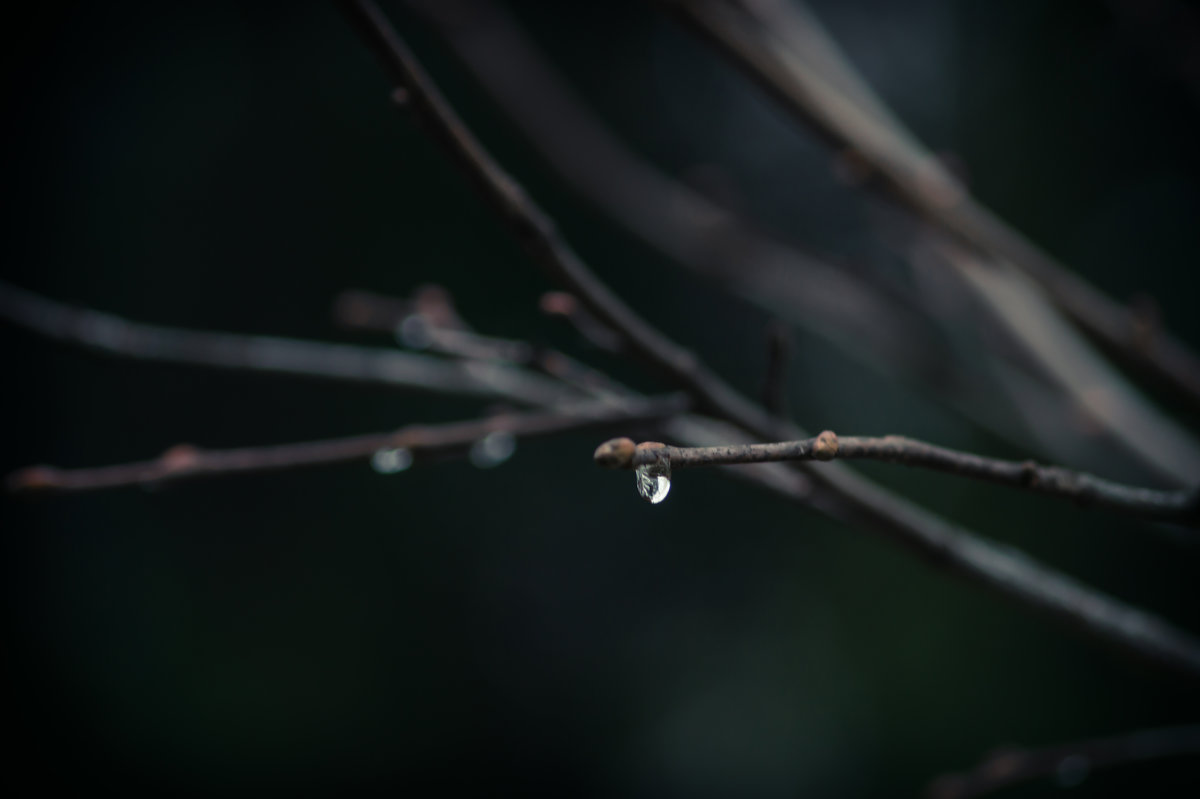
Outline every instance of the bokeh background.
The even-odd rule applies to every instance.
[[[384,476],[362,464],[33,501],[3,500],[7,779],[78,794],[115,789],[127,795],[323,795],[429,786],[441,793],[673,796],[914,796],[935,774],[966,768],[1001,743],[1036,745],[1197,719],[1197,686],[1115,657],[975,588],[931,570],[891,544],[700,470],[684,475],[662,506],[642,503],[626,475],[599,472],[590,461],[595,435],[523,443],[509,462],[490,471],[453,461]],[[10,25],[3,77],[4,279],[48,296],[156,323],[389,346],[388,337],[350,334],[331,324],[331,300],[350,286],[403,296],[425,282],[444,285],[480,331],[555,344],[650,392],[668,387],[635,364],[589,349],[570,328],[536,310],[547,283],[435,144],[390,103],[383,73],[329,3],[35,4]],[[1116,298],[1152,295],[1176,334],[1200,347],[1195,268],[1200,251],[1200,37],[1195,10],[1169,3],[824,1],[812,5],[858,67],[924,141],[960,164],[978,198]],[[731,203],[797,246],[879,273],[902,269],[886,230],[888,211],[837,179],[828,151],[692,38],[643,2],[522,3],[510,7],[579,91],[642,156]],[[180,441],[213,448],[341,435],[478,416],[480,402],[104,358],[5,326],[5,470],[32,463],[84,466],[146,458]],[[597,214],[552,173],[422,21],[393,3],[395,21],[474,128],[555,216],[580,253],[639,310],[750,393],[762,382],[767,314],[664,260]],[[963,481],[881,467],[870,475],[994,539],[1012,544],[1196,631],[1198,549],[1136,523]],[[906,434],[1001,456],[1024,453],[947,410],[921,389],[862,367],[820,339],[798,334],[790,387],[792,413],[808,429]],[[1154,795],[1200,782],[1195,758],[1095,773],[1070,791],[1077,796]],[[1051,779],[1009,795],[1049,796],[1065,790]]]

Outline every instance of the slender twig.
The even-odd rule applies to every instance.
[[[1153,520],[1173,522],[1193,527],[1200,526],[1200,488],[1188,490],[1159,490],[1130,486],[1061,467],[1040,465],[1032,461],[1007,461],[954,450],[899,436],[869,437],[836,436],[831,430],[816,437],[798,441],[713,447],[686,447],[641,448],[634,453],[630,439],[614,439],[601,445],[594,456],[598,464],[611,468],[630,468],[653,463],[663,454],[667,454],[672,469],[705,466],[787,461],[876,460],[939,471],[955,475],[1024,489],[1072,501],[1080,505],[1114,510]]]
[[[410,107],[429,131],[450,153],[549,274],[581,300],[598,319],[622,335],[629,348],[694,397],[701,410],[709,411],[768,441],[805,437],[799,427],[774,417],[735,391],[687,350],[681,348],[641,318],[600,281],[560,236],[548,216],[488,153],[452,109],[378,7],[369,0],[342,0],[340,5],[381,60],[393,80],[408,93]],[[907,545],[941,568],[969,579],[1127,653],[1195,677],[1200,675],[1200,642],[1151,615],[1106,596],[1044,566],[1018,552],[1000,548],[950,524],[835,463],[807,472],[816,490],[792,492],[784,486],[772,486],[789,497],[817,507],[841,519],[863,525]]]
[[[48,337],[118,356],[159,362],[180,363],[246,371],[293,375],[447,394],[502,399],[523,404],[547,406],[577,398],[578,394],[560,383],[537,374],[489,363],[449,361],[421,354],[275,337],[192,330],[136,322],[98,311],[69,306],[0,282],[0,318]]]
[[[925,791],[926,799],[971,799],[1017,784],[1056,775],[1068,786],[1082,779],[1092,770],[1187,755],[1200,755],[1200,724],[1140,731],[1116,736],[1073,742],[1037,749],[1004,748],[990,755],[974,769],[965,773],[944,775],[932,781]]]
[[[787,41],[789,31],[805,30],[805,20],[782,3],[762,4],[773,13],[768,20],[749,10],[746,3],[723,0],[661,0],[787,109],[842,151],[854,153],[880,180],[874,181],[948,234],[982,251],[1009,260],[1035,279],[1059,308],[1113,357],[1169,387],[1195,405],[1200,405],[1200,359],[1179,341],[1161,329],[1145,336],[1137,316],[1061,265],[972,198],[963,186],[895,120],[838,55],[835,45],[818,52],[802,45],[826,36],[809,26],[805,42]]]
[[[460,451],[492,433],[508,433],[518,438],[534,438],[597,428],[610,428],[623,422],[656,423],[686,412],[688,401],[685,395],[677,394],[626,402],[620,406],[598,401],[560,405],[553,410],[503,414],[458,423],[408,426],[395,431],[308,442],[224,450],[206,450],[187,445],[175,445],[156,460],[94,468],[64,469],[48,466],[29,467],[11,474],[5,482],[9,491],[16,493],[78,492],[138,485],[157,484],[185,479],[282,470],[363,459],[383,450],[403,449],[416,458]]]

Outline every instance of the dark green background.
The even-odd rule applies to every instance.
[[[490,472],[453,462],[381,477],[364,464],[3,505],[7,778],[81,794],[315,794],[467,785],[483,794],[666,796],[912,796],[934,774],[966,767],[999,743],[1039,744],[1197,719],[1197,687],[1115,657],[979,590],[931,571],[894,546],[703,472],[687,473],[661,507],[639,501],[628,476],[597,472],[590,459],[594,435],[522,444],[512,462]],[[25,288],[149,322],[387,345],[333,329],[329,302],[347,286],[403,295],[424,281],[444,284],[480,330],[559,344],[649,391],[666,387],[636,366],[593,353],[535,309],[547,283],[437,147],[387,101],[388,83],[331,5],[306,3],[56,4],[9,22],[3,92],[4,277]],[[1120,11],[1134,4],[890,2],[818,3],[816,8],[856,62],[930,146],[960,156],[981,199],[1118,299],[1148,291],[1178,335],[1200,346],[1194,271],[1200,250],[1200,84],[1178,52],[1179,25],[1146,29]],[[639,2],[520,2],[514,8],[579,89],[638,150],[677,175],[720,167],[748,212],[810,249],[887,268],[888,252],[863,198],[832,180],[826,151],[684,33]],[[39,461],[73,467],[145,458],[181,440],[212,448],[348,434],[476,416],[480,403],[103,358],[8,328],[4,469]],[[397,23],[471,124],[555,215],[579,250],[634,306],[750,392],[762,378],[764,315],[665,263],[597,217],[549,173],[427,29],[395,7]],[[1195,630],[1198,549],[1178,547],[1140,525],[997,489],[884,467],[872,475],[991,537],[1013,544]],[[863,371],[817,341],[799,340],[792,409],[804,427],[862,433],[899,432],[999,454],[1016,454],[910,390]],[[1167,786],[1200,786],[1195,759],[1093,774],[1074,795],[1160,795]],[[1044,782],[1020,795],[1059,792]]]

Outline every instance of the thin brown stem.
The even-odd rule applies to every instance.
[[[0,282],[0,318],[50,338],[82,346],[112,355],[148,361],[176,363],[385,386],[407,390],[498,399],[529,405],[549,406],[580,396],[557,380],[497,364],[450,361],[421,354],[275,337],[192,330],[136,322],[102,312],[66,305]]]
[[[800,428],[776,418],[734,390],[694,356],[648,324],[602,283],[560,236],[550,218],[496,162],[458,117],[379,8],[369,0],[343,0],[340,5],[382,62],[393,80],[408,93],[408,103],[433,137],[447,149],[549,275],[574,294],[602,322],[623,336],[629,348],[694,397],[701,411],[709,411],[765,440],[802,439]],[[831,464],[808,472],[816,490],[791,492],[783,486],[774,487],[801,502],[810,503],[845,521],[860,524],[907,545],[939,567],[984,586],[1127,653],[1195,677],[1200,675],[1200,643],[1156,617],[1103,595],[1018,553],[988,543],[848,470]]]
[[[688,403],[686,396],[679,394],[628,401],[619,406],[599,401],[559,405],[554,410],[504,414],[450,424],[408,426],[395,431],[326,440],[223,450],[209,450],[179,444],[153,460],[93,468],[65,469],[49,466],[32,466],[13,473],[5,482],[12,493],[47,493],[80,492],[139,485],[154,485],[186,479],[275,471],[365,459],[382,450],[407,450],[406,457],[419,458],[465,452],[467,447],[493,433],[507,433],[518,438],[537,438],[628,423],[656,423],[686,412]]]
[[[1092,770],[1180,756],[1200,754],[1200,724],[1141,731],[1117,736],[1078,741],[1037,749],[1004,748],[991,754],[970,772],[944,775],[931,782],[924,792],[927,799],[969,799],[989,794],[1013,785],[1056,775],[1064,787],[1069,787],[1081,780]]]
[[[653,463],[665,452],[673,469],[704,466],[790,461],[875,460],[934,470],[954,475],[1023,489],[1075,502],[1080,505],[1118,511],[1156,521],[1168,521],[1192,527],[1200,526],[1200,488],[1188,490],[1159,490],[1130,486],[1061,467],[1041,465],[1031,461],[1007,461],[954,450],[899,436],[869,437],[838,436],[826,430],[817,437],[794,441],[714,447],[669,447],[632,450],[622,443],[629,439],[615,439],[601,445],[594,456],[598,464],[611,468],[630,468]]]

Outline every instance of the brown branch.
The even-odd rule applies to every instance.
[[[378,7],[369,0],[342,0],[340,6],[381,60],[391,78],[407,92],[408,104],[429,131],[450,153],[548,274],[578,297],[599,320],[623,336],[629,348],[694,396],[699,406],[766,440],[798,439],[805,436],[799,428],[774,417],[735,391],[691,354],[674,343],[642,319],[601,282],[561,238],[549,217],[487,152],[457,116]],[[1095,591],[1020,554],[985,542],[834,463],[808,472],[816,491],[793,491],[783,486],[772,486],[792,499],[814,505],[838,518],[863,525],[907,545],[939,567],[980,584],[1134,656],[1194,676],[1200,676],[1200,642],[1151,615]]]
[[[552,410],[502,414],[481,419],[448,424],[408,426],[395,431],[301,443],[222,450],[208,450],[180,444],[149,461],[93,468],[65,469],[49,466],[28,467],[9,475],[5,484],[11,493],[46,493],[79,492],[214,476],[225,476],[282,470],[364,459],[382,450],[405,449],[415,458],[460,452],[491,433],[504,432],[519,438],[534,438],[630,423],[656,423],[686,412],[688,401],[684,394],[628,401],[618,406],[600,400],[561,405]]]
[[[52,339],[79,345],[112,355],[150,361],[177,363],[380,385],[409,390],[502,399],[523,404],[547,406],[578,398],[578,394],[555,380],[497,364],[453,362],[420,354],[275,337],[191,330],[134,322],[106,313],[69,306],[0,282],[0,318]]]
[[[1020,488],[1075,502],[1080,505],[1119,511],[1151,520],[1173,522],[1192,527],[1200,526],[1200,488],[1174,491],[1134,487],[1056,466],[1039,465],[1032,461],[1006,461],[954,450],[899,436],[871,437],[845,437],[826,431],[814,438],[774,443],[711,447],[669,447],[633,450],[630,439],[614,439],[600,445],[593,457],[600,466],[628,469],[653,462],[665,452],[673,469],[704,466],[790,461],[875,460],[934,470],[958,476]]]
[[[1079,781],[1091,770],[1180,756],[1200,754],[1200,724],[1141,731],[1117,736],[1079,741],[1033,750],[1005,748],[990,755],[971,772],[944,775],[931,782],[924,792],[927,799],[971,799],[1017,784],[1058,774],[1062,780]]]
[[[840,151],[850,153],[869,168],[878,185],[946,233],[980,251],[1011,261],[1035,280],[1059,308],[1110,355],[1179,394],[1195,406],[1200,405],[1200,360],[1183,344],[1160,328],[1147,335],[1137,313],[1121,306],[1055,260],[974,200],[962,185],[895,120],[829,44],[826,52],[814,52],[810,42],[827,38],[780,2],[751,11],[744,3],[721,0],[659,0],[677,11],[679,16],[770,95]],[[800,42],[796,30],[809,37]]]

